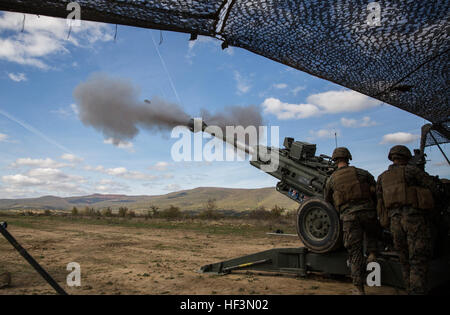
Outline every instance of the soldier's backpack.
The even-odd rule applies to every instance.
[[[342,168],[335,171],[332,176],[333,178],[333,199],[335,208],[339,211],[341,206],[351,201],[364,200],[371,200],[371,196],[369,183],[361,181],[358,177],[356,168],[351,166]]]
[[[433,196],[430,190],[427,188],[416,186],[408,186],[405,177],[405,167],[396,167],[387,171],[382,174],[382,185],[384,205],[386,209],[405,206],[411,206],[418,209],[429,210],[434,207],[434,203]]]

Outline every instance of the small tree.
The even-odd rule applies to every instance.
[[[94,216],[96,215],[95,210],[94,208],[90,208],[87,206],[86,206],[83,212],[83,215],[88,216]]]
[[[255,219],[264,220],[269,218],[271,214],[270,212],[266,210],[264,206],[261,206],[253,210],[249,213],[249,217],[253,219]]]
[[[74,216],[78,216],[79,212],[77,208],[78,207],[73,207],[73,208],[71,212],[72,215]]]
[[[128,209],[129,208],[124,207],[120,207],[118,212],[118,216],[121,217],[125,217],[127,215]]]
[[[216,200],[214,199],[209,199],[206,204],[204,210],[200,212],[199,217],[205,219],[216,219],[222,217],[217,213],[217,209]]]
[[[127,214],[128,217],[130,218],[134,218],[136,215],[135,211],[131,210],[129,210]]]
[[[46,216],[49,216],[53,213],[48,209],[47,208],[44,212],[45,217]]]
[[[102,215],[106,217],[111,217],[113,215],[112,212],[111,208],[109,207],[103,210],[102,211]]]
[[[280,207],[277,205],[275,205],[271,210],[270,212],[272,217],[275,218],[280,218],[282,214],[285,210],[284,208]]]
[[[154,217],[158,217],[159,215],[159,207],[153,205],[151,206],[150,207],[151,211],[151,215]]]
[[[163,210],[160,214],[161,217],[169,219],[173,219],[181,217],[181,212],[179,208],[171,205],[168,209]]]

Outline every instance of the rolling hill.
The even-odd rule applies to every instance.
[[[182,210],[202,210],[208,199],[216,199],[217,209],[226,210],[244,211],[254,209],[260,206],[270,208],[276,205],[290,209],[295,209],[298,207],[297,203],[282,195],[273,188],[249,189],[216,188],[214,187],[200,187],[194,189],[175,192],[163,195],[146,196],[109,195],[95,194],[86,196],[66,197],[66,198],[51,196],[46,196],[38,198],[20,199],[0,199],[0,210],[42,209],[57,210],[70,210],[74,207],[81,208],[88,206],[97,209],[102,209],[110,207],[114,210],[124,206],[134,210],[147,210],[153,205],[163,209],[171,205],[179,207]]]

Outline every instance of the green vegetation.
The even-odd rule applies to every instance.
[[[261,221],[255,222],[248,220],[241,220],[227,219],[219,225],[212,223],[215,221],[199,220],[175,220],[159,219],[145,220],[142,218],[126,219],[115,217],[108,218],[104,217],[97,219],[91,217],[73,216],[60,216],[56,215],[50,216],[35,216],[33,217],[12,215],[4,216],[2,212],[0,215],[0,221],[7,221],[12,226],[43,230],[52,230],[52,226],[67,222],[83,225],[115,226],[129,228],[139,228],[153,230],[157,229],[174,230],[183,230],[194,231],[209,234],[227,235],[228,234],[244,236],[260,235],[267,232],[273,232],[275,228],[271,222],[266,222],[263,225]],[[286,233],[295,233],[295,227],[291,223],[284,222],[276,225],[276,229],[281,229]]]
[[[128,210],[128,208],[124,207],[120,207],[118,212],[118,216],[121,217],[126,217]]]
[[[100,210],[89,207],[80,212],[75,208],[70,213],[59,211],[33,211],[29,210],[20,212],[0,211],[0,221],[6,221],[23,227],[36,228],[43,222],[48,224],[62,222],[76,222],[81,224],[118,226],[134,228],[163,229],[182,229],[199,231],[212,234],[230,234],[247,235],[257,232],[272,232],[278,229],[282,229],[287,233],[295,233],[295,212],[288,212],[279,206],[275,206],[269,211],[260,206],[246,215],[236,216],[229,216],[217,213],[215,199],[211,199],[204,205],[204,209],[198,213],[182,212],[177,206],[171,206],[160,211],[155,207],[140,215],[125,207],[121,207],[118,213],[114,213],[110,208]]]
[[[277,219],[281,218],[284,212],[287,210],[283,208],[276,205],[270,210],[266,210],[265,207],[261,206],[249,212],[249,217],[253,219],[264,220]]]
[[[165,209],[159,213],[158,217],[162,218],[171,219],[175,219],[180,218],[182,217],[182,213],[179,208],[171,205],[168,209]]]
[[[205,209],[200,212],[198,216],[203,219],[219,219],[224,216],[220,214],[217,211],[217,209],[216,200],[210,198],[207,202],[205,206]]]

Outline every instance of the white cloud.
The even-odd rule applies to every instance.
[[[85,166],[84,169],[88,171],[93,171],[98,172],[109,175],[131,180],[135,180],[152,181],[159,179],[161,177],[154,175],[148,174],[137,171],[131,171],[124,167],[108,168],[108,169],[103,166],[100,165],[96,167],[89,166]]]
[[[17,82],[27,81],[27,78],[25,74],[23,73],[16,73],[18,74],[13,73],[9,73],[8,75],[11,80]]]
[[[295,88],[291,90],[291,92],[294,96],[298,96],[296,95],[301,91],[306,89],[306,86],[299,86],[295,87]]]
[[[371,108],[381,104],[381,102],[365,95],[354,91],[348,90],[343,91],[330,91],[322,93],[310,95],[307,99],[308,102],[317,106],[326,113],[354,112],[363,110]]]
[[[237,84],[238,94],[244,94],[248,92],[250,90],[251,86],[248,79],[244,78],[239,72],[235,70],[234,73],[234,78]]]
[[[120,176],[126,179],[134,180],[153,181],[159,179],[159,177],[155,175],[146,174],[141,172],[135,171],[128,171],[128,172]]]
[[[365,127],[369,127],[377,125],[378,124],[369,117],[370,116],[366,116],[359,120],[354,119],[350,119],[343,117],[341,119],[341,124],[345,127],[352,128]]]
[[[57,162],[52,159],[49,158],[43,159],[21,158],[20,158],[10,165],[14,168],[21,167],[29,167],[50,168],[63,168],[71,165]]]
[[[94,188],[95,192],[106,193],[114,193],[128,191],[130,190],[130,188],[127,184],[117,182],[117,180],[116,180],[103,179],[98,182],[97,182],[95,187]]]
[[[154,165],[149,167],[149,169],[151,169],[159,171],[166,171],[170,165],[168,162],[161,161],[163,162],[158,162]]]
[[[384,135],[382,139],[381,144],[407,144],[415,141],[419,139],[420,137],[419,135],[415,135],[410,133],[402,132],[396,132],[398,133],[393,133]]]
[[[8,138],[8,135],[0,133],[0,142],[6,142]]]
[[[27,175],[34,178],[37,178],[44,181],[45,182],[66,182],[71,181],[78,182],[82,182],[84,181],[83,177],[75,175],[70,175],[63,172],[59,169],[49,168],[36,168],[38,169],[33,169],[28,172]]]
[[[105,172],[105,168],[104,167],[100,165],[96,167],[93,167],[88,165],[83,168],[87,171]]]
[[[66,153],[61,156],[61,159],[68,161],[72,163],[78,163],[83,161],[83,158],[78,157],[72,154],[70,154]]]
[[[121,149],[124,149],[130,152],[134,152],[134,147],[133,143],[125,141],[120,140],[116,140],[112,138],[107,138],[109,139],[105,139],[104,142],[106,144],[111,144]]]
[[[318,115],[320,111],[317,107],[311,104],[291,104],[282,102],[278,99],[274,98],[268,98],[261,104],[264,109],[264,113],[268,113],[276,115],[278,119],[282,120],[293,119],[299,119],[306,118]]]
[[[2,181],[7,184],[11,185],[24,186],[31,186],[44,184],[41,180],[24,175],[20,174],[15,174],[17,175],[7,175],[2,177]]]
[[[76,104],[71,104],[70,107],[74,114],[78,116],[79,114],[79,110]]]
[[[105,24],[83,21],[80,27],[72,27],[70,38],[67,39],[69,28],[65,19],[56,18],[26,14],[24,31],[21,33],[23,22],[23,14],[7,12],[0,14],[0,36],[0,52],[0,60],[4,60],[24,65],[29,65],[40,68],[45,69],[49,68],[44,59],[48,56],[58,54],[64,54],[69,53],[68,46],[85,47],[99,41],[109,41],[113,39],[111,32],[106,32],[110,27]]]
[[[170,191],[178,191],[182,188],[177,184],[169,184],[163,189]]]
[[[1,178],[3,183],[5,184],[7,188],[4,192],[12,194],[37,194],[41,195],[45,193],[71,193],[69,194],[85,192],[84,191],[81,186],[86,182],[84,178],[80,176],[63,173],[60,169],[44,168],[36,168],[38,169],[33,169],[23,174],[6,175]],[[31,189],[38,189],[38,191],[30,190]]]
[[[371,98],[355,91],[329,91],[323,93],[315,94],[308,96],[306,104],[291,104],[283,102],[275,98],[267,98],[262,104],[265,113],[268,113],[276,115],[278,119],[286,120],[287,119],[300,119],[327,114],[334,114],[344,112],[355,112],[371,108],[380,105],[380,101]]]
[[[128,172],[126,168],[122,167],[117,167],[119,168],[115,168],[107,169],[106,172],[107,174],[115,176],[122,176]]]
[[[78,116],[79,112],[77,107],[76,104],[71,104],[70,106],[63,108],[59,108],[56,110],[52,110],[51,112],[59,115],[64,117],[68,117],[73,116],[73,115]]]
[[[288,87],[289,86],[285,83],[279,83],[277,84],[273,84],[273,87],[277,89],[284,89]]]
[[[336,133],[337,136],[340,136],[340,130],[320,129],[320,130],[313,131],[315,130],[310,130],[309,132],[311,136],[308,140],[312,140],[318,138],[334,138]]]

